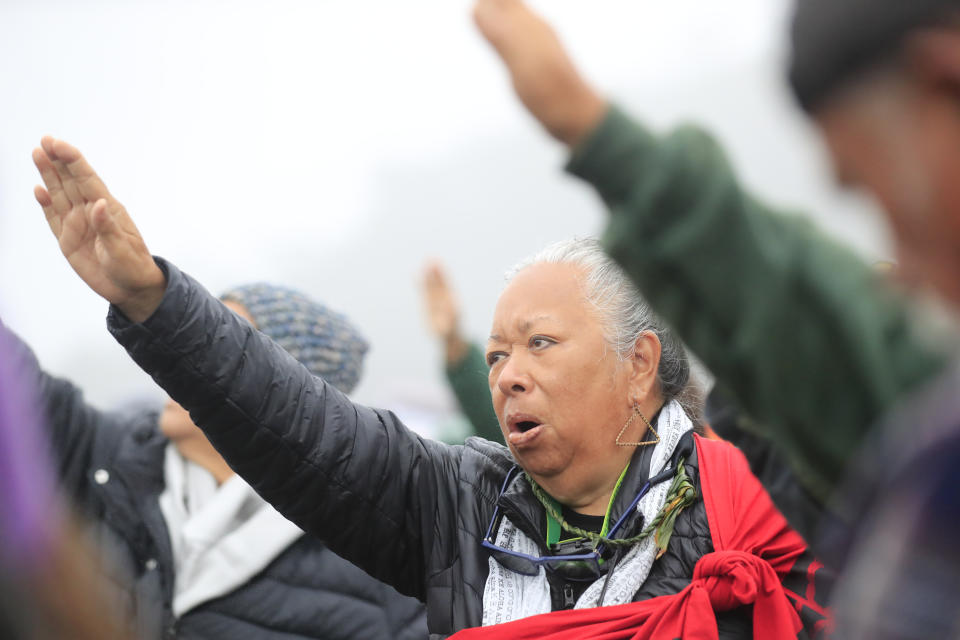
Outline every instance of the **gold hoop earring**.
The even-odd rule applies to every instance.
[[[638,404],[634,402],[634,408],[633,412],[621,429],[616,439],[615,444],[619,446],[644,446],[655,445],[660,442],[660,437],[654,428],[644,415],[640,412]],[[646,424],[649,430],[653,433],[655,440],[640,442],[621,442],[621,438],[626,430],[637,416]]]

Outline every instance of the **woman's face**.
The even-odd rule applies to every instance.
[[[566,264],[538,264],[520,271],[501,294],[495,311],[491,336],[485,353],[490,366],[489,381],[494,407],[507,443],[519,463],[539,481],[563,474],[570,474],[590,483],[591,469],[605,466],[612,455],[619,458],[623,448],[615,445],[616,436],[631,412],[638,365],[631,359],[621,361],[605,340],[599,316],[584,297],[580,282],[582,268]]]

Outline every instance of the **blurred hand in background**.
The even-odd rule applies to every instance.
[[[572,148],[598,125],[607,109],[606,101],[586,82],[572,62],[553,28],[520,0],[478,0],[474,7],[474,19],[481,33],[494,48],[507,67],[517,95],[529,111],[548,131],[551,135]]]
[[[453,365],[461,361],[467,353],[468,345],[460,330],[460,308],[455,295],[449,284],[447,275],[442,264],[437,261],[432,261],[426,265],[423,275],[423,297],[430,331],[443,344],[447,366]]]

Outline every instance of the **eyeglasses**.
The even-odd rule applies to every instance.
[[[510,483],[520,470],[520,466],[514,466],[507,474],[497,499],[495,509],[481,546],[489,550],[493,558],[500,564],[509,570],[523,575],[536,575],[542,566],[571,580],[592,581],[602,575],[601,564],[605,550],[603,542],[592,548],[589,541],[581,539],[562,543],[553,547],[561,552],[545,556],[534,556],[502,547],[494,543],[494,539],[502,517],[500,506],[500,501]],[[632,502],[608,532],[606,537],[612,538],[636,507],[640,500],[647,492],[652,484],[659,480],[659,475],[646,482]]]

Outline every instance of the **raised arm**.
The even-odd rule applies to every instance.
[[[488,367],[483,353],[479,346],[471,342],[466,345],[465,353],[456,363],[448,363],[445,371],[447,380],[457,399],[459,405],[473,427],[474,435],[499,443],[503,443],[503,437],[496,414],[493,409],[488,382]]]
[[[65,256],[83,281],[111,303],[109,328],[136,361],[190,414],[235,471],[289,519],[325,540],[334,551],[406,594],[424,598],[426,567],[442,565],[455,556],[455,532],[437,532],[437,508],[457,512],[455,482],[463,449],[425,441],[408,431],[392,414],[356,405],[328,384],[312,376],[299,362],[171,265],[152,257],[125,209],[111,195],[77,150],[66,143],[47,138],[33,156],[46,185],[35,192]]]
[[[442,266],[437,262],[426,265],[423,281],[423,295],[430,329],[444,350],[445,371],[446,377],[461,409],[473,428],[473,434],[495,442],[502,442],[503,438],[497,417],[493,409],[488,380],[488,368],[483,355],[478,346],[464,338],[460,328],[459,307],[455,295]]]
[[[604,101],[578,73],[550,27],[518,0],[479,0],[475,12],[477,24],[505,62],[520,98],[546,129],[574,151],[569,169],[595,187],[612,213],[604,241],[609,252],[626,269],[655,309],[674,325],[688,345],[725,384],[759,427],[775,438],[794,465],[801,481],[819,497],[827,496],[843,474],[849,458],[875,420],[903,396],[934,376],[944,361],[914,334],[904,303],[881,289],[867,266],[844,247],[824,237],[802,218],[777,214],[742,190],[720,147],[704,131],[687,127],[661,138]]]

